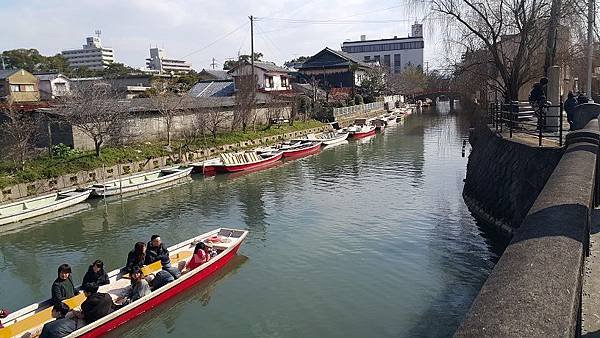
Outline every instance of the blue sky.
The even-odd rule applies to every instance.
[[[54,55],[64,49],[79,48],[97,29],[101,30],[103,45],[114,48],[117,61],[136,67],[143,66],[150,45],[164,47],[170,57],[187,59],[197,69],[208,68],[214,56],[219,68],[226,59],[236,57],[238,53],[250,53],[250,39],[248,14],[259,18],[255,25],[255,50],[265,53],[265,59],[281,64],[285,61],[301,55],[312,55],[326,46],[337,49],[345,39],[357,40],[362,33],[371,39],[407,36],[414,21],[422,19],[424,14],[406,1],[310,0],[215,1],[191,0],[0,0],[0,20],[5,28],[0,43],[0,50],[19,48],[37,48],[43,55]],[[441,62],[438,57],[441,46],[432,30],[426,26],[424,30],[426,43],[425,58],[433,68]],[[302,20],[321,20],[320,24],[308,22]],[[388,21],[384,23],[367,23],[363,21]],[[290,18],[299,22],[288,22]]]

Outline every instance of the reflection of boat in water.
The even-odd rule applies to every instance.
[[[18,222],[7,224],[0,227],[0,234],[6,234],[21,231],[32,228],[33,226],[37,226],[43,223],[51,221],[56,221],[62,218],[72,216],[88,210],[92,208],[92,204],[88,202],[82,202],[66,208],[46,214],[31,218]]]
[[[90,190],[81,190],[71,189],[28,199],[3,205],[0,206],[0,226],[3,225],[16,222],[54,212],[59,210],[64,209],[79,203],[87,199],[92,191]]]
[[[276,161],[267,164],[263,166],[253,168],[242,171],[234,172],[226,175],[224,176],[228,179],[232,179],[245,176],[254,173],[261,171],[266,170],[277,167],[284,164],[286,162],[280,161]]]
[[[93,191],[93,195],[100,196],[109,196],[130,193],[139,193],[148,191],[155,187],[168,184],[190,175],[193,168],[191,167],[175,167],[165,169],[157,170],[146,173],[137,174],[123,177],[102,183],[94,184],[91,188]]]
[[[156,320],[176,318],[180,316],[182,309],[186,304],[200,302],[204,307],[209,304],[213,292],[220,284],[236,274],[243,265],[248,261],[248,257],[243,255],[238,254],[228,263],[212,275],[189,289],[179,294],[164,302],[161,306],[166,311],[151,311],[143,314],[117,329],[113,332],[111,332],[111,336],[120,336],[138,326],[148,322],[152,322]]]
[[[336,143],[329,145],[328,145],[322,148],[322,150],[332,149],[333,148],[337,147],[341,145],[345,145],[349,144],[349,142],[348,140],[344,140],[341,142]]]
[[[357,143],[362,144],[366,144],[370,143],[375,139],[375,135],[373,134],[366,137],[360,138],[362,139],[357,140]]]
[[[89,201],[94,207],[98,205],[102,201],[106,201],[109,205],[116,201],[128,201],[137,199],[149,195],[160,193],[173,188],[179,186],[192,182],[193,178],[189,175],[182,178],[172,181],[167,184],[164,184],[157,186],[128,193],[125,193],[121,195],[114,195],[106,197],[102,199],[90,199]]]
[[[220,228],[190,239],[169,248],[171,263],[174,267],[181,261],[185,261],[192,256],[192,252],[196,244],[200,242],[212,243],[218,254],[207,262],[184,274],[177,279],[153,291],[149,294],[120,308],[104,317],[82,327],[70,335],[73,336],[96,337],[106,333],[136,317],[145,312],[150,310],[176,295],[204,280],[227,265],[235,256],[248,232],[241,230]],[[52,321],[52,299],[31,305],[15,312],[6,317],[3,322],[5,327],[0,330],[0,337],[25,336],[38,330],[46,323]],[[109,273],[110,284],[101,286],[99,292],[107,293],[114,299],[127,293],[130,282],[128,275],[117,269]],[[85,295],[81,293],[64,301],[71,308],[79,307],[85,300]],[[156,273],[162,269],[161,261],[142,267],[144,274]]]

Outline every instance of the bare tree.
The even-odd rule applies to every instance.
[[[174,119],[178,112],[182,109],[183,101],[186,96],[184,94],[186,88],[183,88],[182,84],[175,82],[172,80],[153,81],[153,90],[150,98],[152,105],[164,119],[166,130],[167,144],[170,148],[171,145],[171,133]]]
[[[213,139],[216,140],[217,135],[219,131],[221,131],[227,119],[227,115],[215,107],[204,108],[204,110],[202,113],[206,128],[210,133]]]
[[[235,77],[235,83],[236,91],[235,96],[234,117],[232,125],[232,130],[240,126],[243,132],[245,133],[248,125],[251,120],[256,104],[256,79],[251,77],[253,75],[246,74],[245,67],[241,67],[242,74]]]
[[[64,98],[57,109],[57,112],[60,118],[78,129],[93,140],[95,149],[96,156],[100,156],[101,148],[108,140],[112,140],[117,141],[124,136],[124,123],[128,116],[127,107],[119,103],[118,98],[118,94],[108,84],[102,83],[94,83],[90,84],[82,84],[72,89],[72,94]]]
[[[389,75],[386,82],[386,87],[393,93],[412,95],[421,93],[427,86],[427,79],[421,68],[409,66],[400,73],[392,74]]]
[[[7,155],[12,159],[16,167],[24,171],[26,160],[33,149],[36,138],[37,118],[30,112],[25,112],[19,111],[12,102],[8,102],[2,112],[5,116],[5,120],[0,125],[0,131],[2,147]]]

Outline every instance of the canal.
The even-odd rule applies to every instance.
[[[239,176],[197,177],[178,186],[149,194],[104,202],[100,199],[81,205],[76,213],[15,230],[0,232],[0,307],[14,310],[48,297],[57,266],[66,261],[74,267],[74,282],[79,283],[90,262],[100,257],[110,270],[124,265],[128,252],[136,241],[146,241],[156,232],[168,246],[219,226],[239,227],[250,231],[238,257],[216,276],[115,331],[112,336],[139,337],[242,337],[445,337],[453,334],[505,245],[475,222],[461,198],[469,148],[463,158],[461,151],[468,132],[468,123],[458,114],[431,110],[410,116],[404,122],[373,138],[340,145],[310,157],[288,162],[266,170]]]

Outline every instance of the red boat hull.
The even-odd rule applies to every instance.
[[[293,150],[291,150],[283,151],[283,156],[286,157],[300,157],[309,155],[315,153],[319,151],[321,147],[321,143],[318,143],[314,145],[309,147]]]
[[[145,312],[150,310],[183,291],[188,289],[210,276],[227,264],[236,254],[242,243],[241,241],[240,243],[224,256],[217,261],[181,283],[153,298],[141,304],[135,308],[105,323],[82,335],[82,337],[99,337],[114,329]]]
[[[351,134],[351,137],[355,139],[358,139],[363,138],[368,136],[373,135],[376,133],[376,130],[374,129],[371,130],[366,132],[358,132]]]
[[[252,169],[263,167],[275,162],[281,159],[283,154],[279,154],[258,162],[245,164],[235,165],[213,165],[207,166],[203,168],[204,173],[208,175],[216,173],[226,173],[237,172]]]

